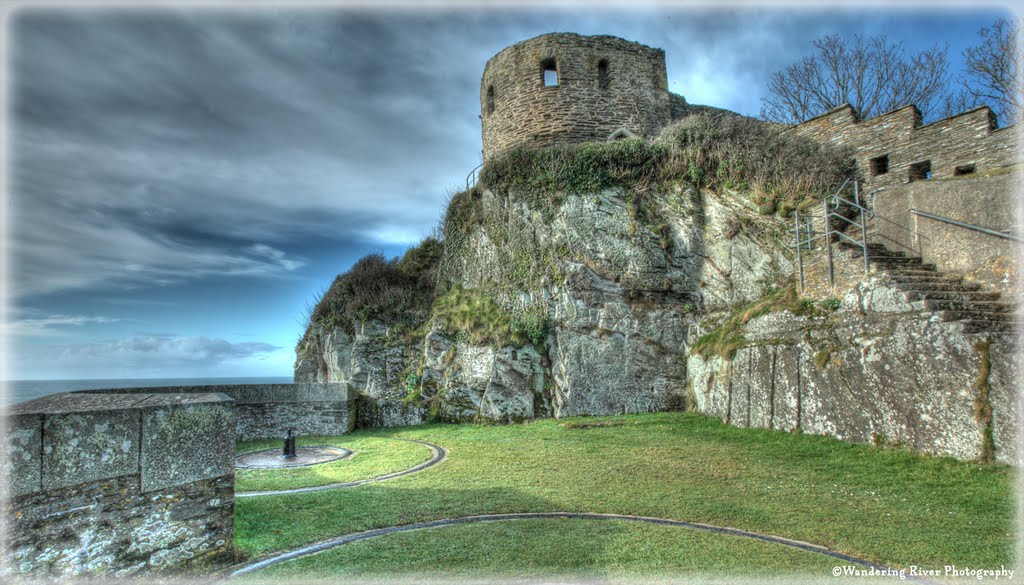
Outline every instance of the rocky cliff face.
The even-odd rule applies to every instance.
[[[551,416],[622,414],[682,408],[686,379],[687,335],[700,312],[757,299],[793,272],[784,245],[768,235],[777,223],[744,208],[741,199],[688,189],[677,183],[661,191],[646,194],[647,216],[665,218],[657,224],[644,225],[625,191],[613,189],[568,197],[555,208],[539,209],[518,196],[479,190],[464,194],[473,217],[488,219],[451,227],[450,253],[443,267],[444,276],[465,290],[494,290],[497,302],[513,321],[530,321],[538,333],[532,343],[475,343],[463,332],[434,321],[424,325],[424,336],[404,341],[393,339],[387,327],[374,322],[358,322],[354,333],[313,326],[299,350],[295,381],[343,381],[364,395],[360,423],[393,425],[417,423],[432,414],[444,420],[508,422]],[[744,217],[744,233],[728,233],[737,217]]]

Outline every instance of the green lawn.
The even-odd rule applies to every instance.
[[[433,579],[483,577],[499,574],[505,577],[540,577],[558,575],[569,577],[632,577],[652,575],[695,575],[711,573],[750,577],[776,576],[780,566],[793,573],[828,575],[832,567],[844,563],[833,558],[758,541],[673,527],[645,525],[621,521],[601,521],[570,519],[520,520],[483,524],[455,526],[401,533],[354,543],[273,566],[242,578],[243,583],[278,583],[285,579],[328,574],[338,577],[362,578],[412,574]]]
[[[344,447],[353,451],[355,455],[343,460],[309,467],[276,470],[248,469],[237,470],[235,489],[240,492],[278,490],[349,482],[388,474],[410,468],[429,459],[433,455],[429,448],[419,444],[378,437],[367,432],[337,437],[299,437],[295,443],[300,447],[310,445]],[[236,448],[241,453],[282,447],[281,439],[270,440],[239,442]]]
[[[845,553],[892,565],[997,567],[1012,564],[1014,500],[1012,468],[999,465],[986,466],[837,441],[829,438],[731,427],[716,420],[681,412],[547,421],[508,426],[436,425],[353,433],[336,443],[350,448],[358,441],[396,436],[430,441],[449,449],[448,460],[432,468],[403,478],[346,489],[236,500],[236,545],[242,557],[251,560],[342,534],[420,521],[487,513],[570,511],[652,516],[718,525],[820,544]],[[592,521],[540,520],[438,528],[366,540],[267,570],[330,573],[386,574],[420,570],[433,564],[449,574],[479,571],[571,572],[582,569],[615,575],[649,571],[796,572],[827,568],[840,563],[780,546],[675,528]],[[619,546],[636,557],[602,554]],[[462,554],[460,542],[480,553]],[[387,448],[405,446],[401,441],[390,441]]]

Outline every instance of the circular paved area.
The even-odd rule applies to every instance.
[[[243,454],[236,457],[235,467],[242,469],[281,469],[313,466],[347,458],[355,454],[350,449],[335,447],[311,446],[296,448],[296,456],[292,458],[285,458],[282,454],[282,449],[271,449]]]
[[[753,539],[831,557],[843,562],[855,564],[881,571],[897,571],[892,568],[832,550],[822,546],[775,536],[755,533],[732,528],[660,518],[609,514],[560,512],[545,513],[519,513],[470,516],[416,523],[370,530],[341,536],[286,552],[260,561],[244,565],[230,573],[229,578],[244,575],[280,563],[354,542],[401,532],[464,524],[518,520],[552,519],[559,518],[636,522],[677,527]],[[907,576],[906,581],[921,583],[931,583],[922,579]]]
[[[384,481],[418,472],[434,466],[446,459],[447,452],[443,447],[424,441],[409,439],[393,438],[393,440],[407,441],[424,445],[432,451],[432,455],[430,459],[411,468],[404,470],[380,476],[349,482],[282,490],[246,492],[236,492],[234,497],[239,498],[290,494],[354,487],[368,483]],[[280,453],[279,449],[274,451]]]

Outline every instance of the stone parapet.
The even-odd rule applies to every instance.
[[[3,469],[7,484],[3,506],[11,538],[4,552],[0,575],[32,575],[132,574],[200,567],[217,567],[233,562],[234,428],[233,401],[226,395],[211,392],[192,394],[84,394],[62,393],[15,405],[6,412],[8,434],[4,450]]]

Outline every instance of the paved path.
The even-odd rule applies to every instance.
[[[368,483],[384,481],[418,472],[431,467],[441,462],[445,459],[447,452],[443,447],[424,441],[409,439],[393,438],[393,439],[421,444],[432,450],[432,457],[428,460],[411,468],[404,470],[380,476],[349,482],[283,490],[244,492],[235,492],[235,498],[282,495],[354,487]]]
[[[464,524],[534,519],[553,519],[557,518],[635,522],[692,529],[758,540],[831,557],[843,563],[858,565],[862,568],[873,568],[877,571],[893,572],[898,575],[898,570],[863,559],[831,550],[819,545],[731,528],[662,518],[609,514],[560,512],[544,513],[522,513],[479,515],[437,520],[370,530],[341,536],[279,554],[269,558],[241,566],[230,573],[229,578],[244,575],[280,563],[354,542],[401,532]],[[908,575],[905,580],[918,583],[931,583]]]

